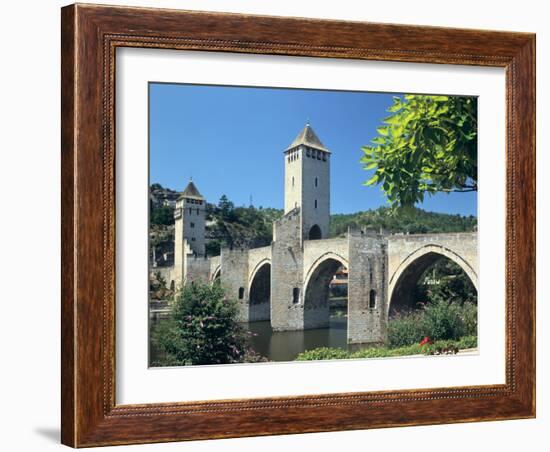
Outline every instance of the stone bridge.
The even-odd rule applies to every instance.
[[[385,340],[387,321],[393,309],[412,307],[415,285],[424,271],[438,259],[446,258],[458,264],[478,288],[477,233],[406,235],[383,235],[351,230],[342,238],[329,239],[330,221],[330,166],[333,154],[320,140],[308,122],[289,147],[284,150],[284,216],[273,223],[273,240],[270,246],[253,249],[223,249],[219,257],[205,258],[206,201],[191,180],[176,202],[174,267],[158,271],[174,288],[196,278],[220,283],[226,289],[229,296],[238,300],[240,321],[270,321],[273,330],[299,330],[325,327],[329,325],[329,283],[340,266],[348,268],[348,318],[347,337],[349,343],[381,342]]]
[[[429,234],[407,235],[394,235],[388,237],[388,311],[411,307],[413,303],[414,288],[418,280],[425,270],[442,257],[449,259],[461,267],[471,281],[477,291],[478,289],[478,264],[477,233],[470,233]]]
[[[348,268],[348,343],[381,342],[385,340],[388,315],[394,310],[413,306],[413,289],[423,272],[438,259],[447,258],[459,265],[469,277],[477,290],[478,284],[477,233],[404,235],[382,235],[352,230],[343,238],[299,241],[289,226],[293,218],[284,218],[276,227],[276,239],[271,246],[253,249],[223,249],[220,256],[208,259],[209,264],[208,277],[211,282],[219,281],[232,297],[238,300],[241,321],[270,321],[274,330],[297,330],[327,327],[329,323],[329,285],[336,271],[342,266]]]

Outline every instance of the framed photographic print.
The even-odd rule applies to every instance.
[[[533,34],[87,5],[62,8],[62,443],[77,447],[522,418],[535,416],[535,39]]]

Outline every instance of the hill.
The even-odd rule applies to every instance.
[[[283,215],[282,209],[255,207],[236,207],[224,194],[217,205],[208,203],[206,207],[207,211],[206,226],[207,255],[218,255],[223,246],[250,248],[266,246],[272,242],[272,223]],[[389,208],[381,207],[376,209],[349,214],[331,214],[330,237],[344,236],[349,227],[363,228],[390,233],[421,233],[466,232],[477,230],[477,217],[429,212],[416,208],[407,212],[393,213]],[[162,188],[158,183],[151,187],[156,202],[150,202],[150,227],[151,259],[156,261],[158,265],[173,265],[174,222],[173,218],[174,206],[174,191]]]

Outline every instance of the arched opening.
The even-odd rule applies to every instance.
[[[319,226],[315,224],[315,225],[312,226],[309,231],[308,238],[310,240],[317,240],[321,239],[322,235],[321,230]]]
[[[299,304],[300,300],[300,289],[298,288],[293,288],[292,301],[293,304]]]
[[[304,296],[304,329],[327,328],[347,328],[346,317],[347,319],[347,269],[343,261],[329,256],[328,258],[319,263],[308,278]]]
[[[214,272],[212,279],[212,283],[220,283],[221,281],[221,267],[218,267]]]
[[[253,276],[250,286],[249,295],[249,322],[270,320],[270,305],[271,283],[271,264],[268,262],[264,262],[257,270]]]
[[[446,256],[437,252],[431,251],[421,255],[409,263],[400,273],[391,293],[389,308],[390,319],[396,315],[406,313],[420,308],[431,300],[440,299],[450,302],[456,302],[460,303],[469,302],[477,304],[477,290],[475,284],[470,275],[463,267],[453,260]]]
[[[373,289],[371,289],[369,293],[369,308],[371,309],[375,309],[376,307],[376,291]]]

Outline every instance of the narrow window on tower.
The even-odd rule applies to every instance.
[[[293,175],[292,180],[292,186],[293,188],[295,184],[295,180]]]
[[[315,184],[314,182],[315,187],[318,187],[318,179],[319,178],[315,177]]]
[[[192,228],[196,227],[195,226],[195,225],[192,221],[190,224],[191,229]]]
[[[199,214],[199,209],[196,209],[196,212],[198,216]]]
[[[314,204],[315,209],[317,209],[317,199],[316,201],[315,199]]]
[[[369,308],[371,309],[375,309],[376,307],[376,291],[373,289],[371,289],[369,293]]]
[[[293,304],[298,304],[300,300],[300,289],[298,288],[293,288],[292,300]]]

